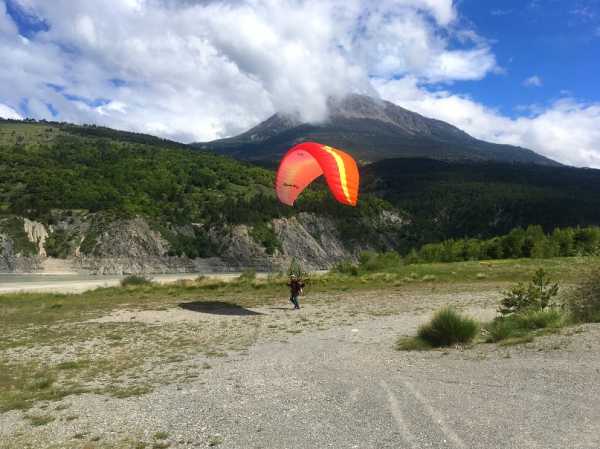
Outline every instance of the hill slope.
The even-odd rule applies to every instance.
[[[39,257],[49,256],[78,261],[79,266],[99,272],[199,270],[204,266],[227,268],[250,266],[267,269],[283,266],[294,256],[313,267],[325,267],[365,249],[407,251],[424,243],[469,236],[487,237],[504,234],[515,227],[539,224],[548,230],[557,226],[600,225],[600,171],[556,166],[486,162],[455,162],[405,158],[384,160],[362,167],[361,194],[357,208],[345,207],[334,201],[322,181],[303,192],[295,208],[280,205],[273,192],[274,171],[144,135],[132,135],[102,128],[55,124],[0,121],[0,271],[19,267],[18,254]],[[23,270],[33,270],[37,265],[20,264]]]
[[[402,240],[405,249],[425,243],[453,238],[474,237],[490,237],[505,234],[515,227],[526,227],[531,224],[540,224],[548,231],[561,226],[600,225],[600,170],[491,162],[481,163],[450,163],[442,161],[419,159],[392,159],[378,162],[365,167],[363,171],[363,190],[380,197],[406,212],[411,218],[410,224],[403,228],[404,236]]]
[[[263,269],[282,268],[294,257],[305,262],[308,266],[324,268],[343,258],[350,257],[361,248],[392,248],[394,235],[384,230],[395,223],[379,219],[384,212],[393,209],[382,201],[365,195],[358,208],[348,208],[335,203],[321,184],[310,189],[294,209],[277,202],[273,187],[275,173],[249,164],[148,136],[120,132],[102,128],[46,123],[0,121],[0,272],[20,268],[25,271],[36,270],[39,260],[19,265],[19,257],[56,257],[76,260],[78,264],[95,272],[168,271],[197,270],[204,265],[196,259],[218,258],[209,264],[222,268],[253,266]]]
[[[457,128],[442,121],[427,118],[388,102],[360,95],[351,95],[340,101],[329,101],[330,118],[322,124],[309,124],[278,114],[239,136],[200,144],[193,144],[197,148],[208,149],[243,160],[269,162],[276,161],[292,146],[301,141],[312,140],[345,149],[363,163],[398,157],[427,158],[452,161],[489,161],[531,163],[546,165],[560,165],[553,161],[524,148],[490,143],[476,139]]]

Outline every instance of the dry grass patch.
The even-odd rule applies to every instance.
[[[25,415],[24,417],[29,421],[31,425],[35,427],[42,426],[54,421],[55,419],[56,418],[50,415],[44,415],[32,414],[30,415]]]

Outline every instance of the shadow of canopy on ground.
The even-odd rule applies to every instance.
[[[263,315],[262,313],[253,311],[236,304],[227,302],[217,301],[193,301],[191,302],[179,303],[178,306],[183,309],[196,312],[220,315],[243,316]]]

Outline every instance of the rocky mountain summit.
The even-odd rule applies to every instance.
[[[288,148],[302,141],[313,140],[345,149],[364,163],[399,157],[427,158],[451,161],[490,161],[560,165],[528,149],[507,145],[495,144],[476,139],[458,128],[442,121],[428,118],[386,101],[362,95],[354,94],[341,99],[329,99],[329,117],[321,123],[303,123],[297,118],[277,113],[248,131],[235,137],[195,145],[196,148],[208,149],[240,159],[252,161],[273,162],[278,160]]]

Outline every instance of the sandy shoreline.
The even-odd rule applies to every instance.
[[[23,292],[75,293],[79,293],[98,288],[117,286],[124,276],[94,276],[74,274],[52,273],[36,274],[0,275],[0,294]],[[208,274],[198,273],[182,273],[180,274],[155,275],[149,276],[154,282],[164,284],[189,279],[194,279],[201,275],[211,278],[226,281],[235,279],[241,273],[212,273]],[[267,276],[259,274],[258,276]]]

